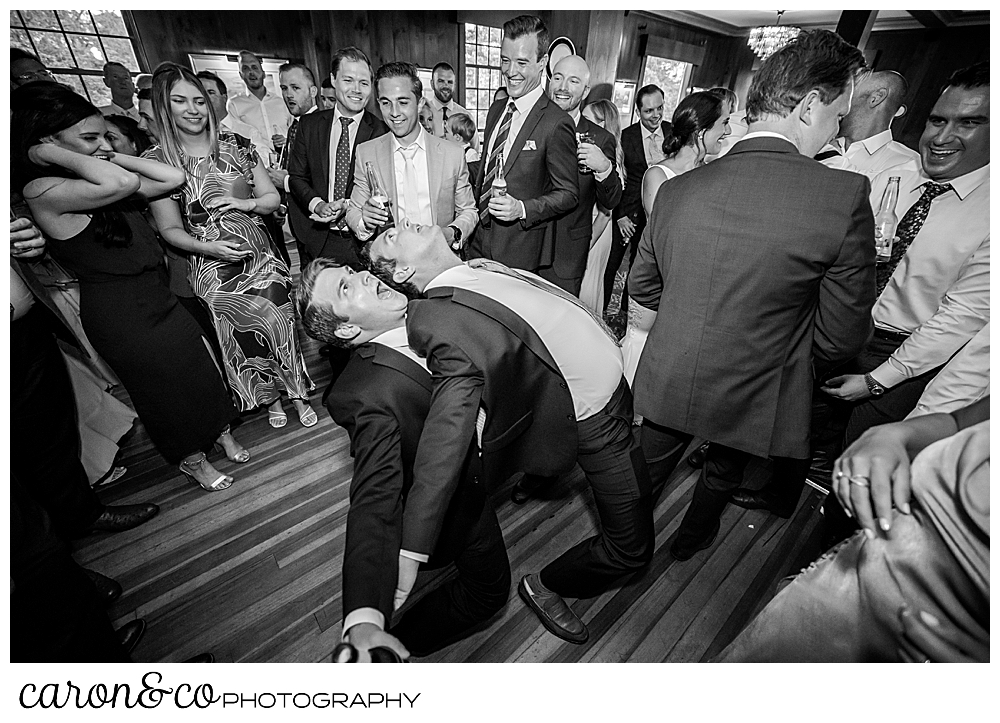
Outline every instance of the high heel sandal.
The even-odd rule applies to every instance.
[[[298,411],[298,414],[300,422],[304,427],[312,427],[318,423],[318,417],[314,409],[306,404],[303,409]]]
[[[234,481],[234,477],[220,473],[218,478],[213,482],[207,485],[202,483],[196,476],[186,461],[182,461],[179,466],[179,470],[193,480],[206,491],[211,492],[222,491],[231,487]],[[207,461],[207,457],[203,452],[195,462],[199,465]]]
[[[287,416],[283,409],[279,411],[274,411],[269,408],[268,411],[268,421],[271,426],[276,429],[283,428],[287,423]]]
[[[242,464],[250,461],[250,452],[243,447],[231,434],[228,424],[224,431],[220,434],[219,439],[228,435],[240,450],[231,455],[225,445],[217,441],[214,446],[221,449],[229,460],[235,463]]]

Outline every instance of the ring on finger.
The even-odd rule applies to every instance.
[[[863,475],[856,475],[848,477],[851,484],[866,488],[870,486],[869,483],[869,478]]]
[[[834,479],[839,480],[847,476],[843,471],[839,470],[837,470],[834,474]]]

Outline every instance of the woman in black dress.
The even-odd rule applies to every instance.
[[[151,227],[127,199],[136,192],[148,198],[164,194],[183,183],[183,174],[163,164],[114,153],[105,136],[106,124],[98,110],[85,99],[57,83],[37,82],[19,88],[11,94],[12,116],[13,179],[24,195],[39,226],[50,237],[49,252],[80,279],[82,324],[93,345],[119,376],[151,438],[163,456],[209,492],[229,488],[234,480],[209,464],[204,451],[217,441],[232,461],[245,461],[249,456],[229,433],[229,422],[238,417],[220,372],[198,326],[166,286],[162,253]]]

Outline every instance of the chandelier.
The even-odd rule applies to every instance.
[[[756,27],[751,30],[748,40],[748,45],[762,61],[800,34],[800,28],[792,26],[780,26],[781,17],[785,11],[779,10],[777,14],[777,20],[776,25]]]

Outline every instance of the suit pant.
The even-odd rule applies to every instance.
[[[638,441],[632,433],[633,407],[631,391],[624,379],[603,410],[578,423],[578,463],[585,474],[593,493],[601,528],[598,534],[578,544],[547,565],[540,573],[542,585],[564,597],[589,598],[603,593],[624,575],[643,569],[653,557],[654,539],[650,479]]]
[[[65,538],[75,536],[85,531],[105,510],[91,486],[80,460],[80,443],[72,385],[45,310],[36,306],[23,317],[11,323],[11,432],[11,472],[24,480],[27,490],[37,503],[48,512],[57,533]]]
[[[488,620],[507,603],[511,582],[510,565],[501,530],[492,504],[479,486],[475,492],[481,512],[467,529],[451,529],[446,522],[437,549],[445,549],[445,557],[454,559],[457,577],[438,587],[417,601],[390,630],[414,656],[422,657],[437,651],[469,634],[475,626]],[[437,561],[432,557],[428,570]]]
[[[613,218],[610,223],[612,224],[612,244],[608,261],[604,274],[604,311],[606,311],[612,296],[616,276],[627,249],[628,255],[628,269],[630,269],[636,256],[639,239],[646,223],[641,226],[637,225],[634,233],[629,241],[625,242],[618,224],[618,220]],[[627,279],[623,287],[619,313],[625,313],[628,305]]]

